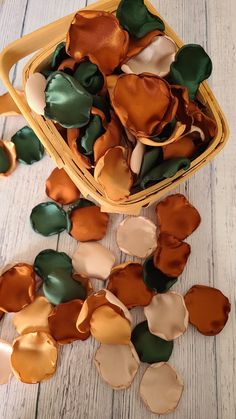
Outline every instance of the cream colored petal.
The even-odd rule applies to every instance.
[[[151,302],[148,306],[144,307],[144,313],[146,317],[148,322],[148,326],[151,333],[159,337],[168,341],[175,339],[182,335],[187,329],[189,316],[184,300],[183,296],[173,291],[162,294],[157,294],[153,297]]]
[[[18,333],[20,334],[32,332],[38,332],[38,331],[50,333],[48,322],[48,317],[53,308],[53,307],[44,296],[37,296],[33,302],[14,315],[13,319],[13,323]]]
[[[112,304],[113,304],[121,308],[122,312],[123,311],[126,318],[127,319],[128,319],[131,323],[132,319],[130,312],[122,302],[110,291],[106,289],[104,289],[105,293],[106,300]]]
[[[122,71],[128,74],[140,74],[145,72],[152,73],[161,77],[165,77],[169,73],[171,64],[175,60],[175,56],[177,51],[177,47],[173,40],[166,36],[158,36],[153,38],[152,42],[138,54],[129,60],[121,67]]]
[[[134,173],[137,175],[139,174],[141,167],[145,150],[145,145],[143,144],[139,141],[137,141],[135,146],[132,152],[130,162],[130,167],[133,173]]]
[[[107,279],[115,262],[115,257],[113,253],[109,250],[99,243],[95,242],[83,242],[85,243],[80,243],[76,251],[73,256],[72,261],[73,266],[76,272],[89,277],[105,280]]]
[[[32,110],[36,113],[40,115],[44,115],[44,109],[46,105],[45,100],[45,90],[47,82],[46,83],[46,78],[40,73],[33,73],[28,79],[25,86],[25,91],[26,97],[28,104]]]
[[[146,405],[153,413],[160,414],[166,414],[174,411],[178,405],[183,391],[184,386],[182,378],[178,374],[168,363],[159,363],[153,364],[149,367],[148,367],[143,376],[140,385],[140,395],[143,401]]]
[[[95,355],[94,360],[95,364],[97,368],[98,372],[104,381],[114,389],[119,390],[128,388],[131,384],[136,374],[139,367],[140,363],[138,356],[131,342],[129,345],[110,345],[102,344],[98,349]]]
[[[190,130],[189,133],[191,133],[198,132],[200,135],[201,140],[204,141],[205,139],[205,135],[202,129],[196,126],[192,125]]]
[[[10,362],[10,360],[12,352],[12,346],[7,342],[1,339],[0,340],[0,385],[2,384],[6,384],[9,380],[12,374]]]
[[[152,254],[155,249],[157,245],[156,230],[156,225],[150,220],[144,217],[141,216],[137,217],[128,217],[123,220],[119,225],[117,229],[117,236],[116,236],[118,247],[119,245],[120,250],[127,254],[141,258],[145,258]]]

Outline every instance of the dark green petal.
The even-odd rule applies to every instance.
[[[206,79],[211,75],[212,69],[212,63],[210,58],[203,48],[199,45],[195,44],[188,44],[179,49],[176,55],[175,61],[172,64],[170,70],[170,80],[172,84],[177,84],[188,87],[189,92],[190,100],[194,100],[197,91],[200,83]]]
[[[144,176],[151,171],[151,169],[159,164],[161,159],[162,159],[162,148],[160,147],[153,147],[149,149],[146,146],[146,151],[144,155],[142,164],[139,176],[140,179],[143,179]]]
[[[85,131],[82,137],[81,137],[77,140],[77,144],[79,148],[79,151],[86,155],[92,155],[93,153],[93,147],[96,140],[98,138],[105,132],[102,122],[101,117],[97,115],[92,115],[89,123],[87,127],[85,127]]]
[[[141,38],[150,32],[157,29],[164,32],[165,26],[162,20],[157,16],[149,12],[143,0],[121,0],[116,15],[122,27],[128,31],[130,35],[137,38]]]
[[[172,354],[173,348],[173,341],[167,341],[161,338],[150,333],[147,321],[144,321],[136,326],[132,332],[131,340],[137,352],[139,357],[142,362],[151,363],[149,364],[160,362],[167,362]]]
[[[144,190],[150,183],[152,184],[165,179],[173,177],[180,169],[187,170],[189,169],[191,162],[188,158],[174,158],[163,162],[154,168],[144,176],[140,184],[140,185]]]
[[[18,161],[25,164],[32,164],[37,161],[41,160],[44,154],[44,148],[40,141],[34,132],[30,127],[26,126],[21,129],[15,133],[11,140],[15,145],[17,157]]]
[[[102,111],[104,114],[106,118],[107,122],[109,122],[111,121],[110,108],[109,102],[106,97],[97,95],[94,95],[93,98],[93,106],[98,109]]]
[[[88,207],[91,206],[95,206],[96,204],[91,201],[84,198],[80,198],[80,199],[71,205],[70,204],[69,211],[70,212],[75,209]]]
[[[50,236],[56,234],[58,234],[66,229],[70,229],[70,226],[68,226],[68,218],[66,212],[57,204],[53,202],[45,202],[47,203],[42,203],[33,208],[30,217],[31,224],[34,230],[44,236]]]
[[[69,57],[67,53],[66,54],[65,42],[60,42],[55,49],[51,59],[51,66],[52,70],[57,70],[57,69],[63,60]]]
[[[43,284],[43,289],[45,297],[53,304],[55,305],[76,299],[80,299],[84,300],[86,297],[86,290],[84,286],[80,282],[73,279],[70,272],[66,269],[60,269],[56,268],[54,272],[50,273],[45,280]]]
[[[3,147],[0,147],[0,173],[5,173],[9,170],[10,166],[10,161],[8,156]]]
[[[69,75],[60,71],[51,74],[47,80],[47,83],[45,91],[46,102],[45,113],[46,118],[59,122],[63,126],[67,128],[78,128],[84,126],[89,122],[90,116],[90,111],[92,106],[93,98],[76,79]]]
[[[43,69],[45,70],[41,70],[40,73],[47,79],[53,72],[54,71],[47,69]]]
[[[79,64],[77,69],[76,70],[73,75],[89,93],[94,94],[98,93],[102,88],[104,84],[104,79],[102,74],[99,70],[97,65],[94,64],[89,61],[84,61]]]
[[[42,251],[36,256],[34,263],[34,269],[37,274],[43,279],[46,279],[49,274],[53,272],[57,269],[61,269],[66,270],[71,274],[72,274],[72,261],[70,257],[65,253],[63,252],[59,252],[52,249],[46,249]]]
[[[163,142],[167,140],[172,134],[177,122],[175,118],[171,121],[171,122],[166,125],[162,131],[158,136],[155,136],[151,137],[152,140],[158,142]]]
[[[169,277],[163,273],[158,269],[154,266],[153,260],[153,256],[149,256],[145,261],[143,265],[143,278],[145,283],[148,287],[156,292],[160,293],[164,293],[166,292],[174,285],[178,278]]]

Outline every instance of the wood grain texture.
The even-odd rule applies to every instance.
[[[210,284],[218,287],[230,297],[232,308],[230,319],[226,327],[220,335],[214,338],[203,337],[190,326],[186,335],[176,341],[171,363],[185,379],[185,389],[178,410],[167,417],[174,419],[235,419],[236,415],[236,356],[236,327],[235,308],[236,288],[235,284],[236,266],[236,177],[235,165],[236,147],[235,139],[236,135],[235,101],[236,93],[236,59],[235,55],[236,41],[236,10],[235,1],[203,0],[152,0],[153,4],[185,42],[198,42],[207,49],[214,63],[214,71],[210,83],[228,119],[231,131],[230,142],[213,162],[202,169],[175,192],[183,192],[199,210],[202,216],[202,225],[188,240],[192,247],[192,254],[186,269],[175,289],[184,293],[195,283]],[[9,384],[0,387],[0,418],[11,419],[53,419],[151,419],[157,416],[150,414],[140,400],[138,394],[139,383],[146,366],[142,365],[130,389],[126,391],[114,392],[101,381],[93,364],[93,356],[97,346],[93,339],[61,348],[58,371],[52,380],[31,386],[19,383],[13,378]],[[62,250],[72,255],[78,244],[65,232],[58,237],[44,238],[33,232],[29,224],[29,215],[33,206],[46,199],[44,190],[45,180],[55,164],[46,156],[42,161],[31,167],[20,165],[12,176],[0,181],[0,267],[14,261],[32,262],[39,251],[49,247]],[[12,40],[85,5],[85,0],[5,0],[0,2],[1,48]],[[124,216],[112,215],[108,233],[103,243],[115,252],[117,263],[130,259],[120,254],[115,241],[115,228]],[[0,119],[1,138],[9,139],[17,129],[24,125],[23,117]],[[16,336],[9,316],[5,316],[0,325],[0,337],[10,341]],[[23,62],[11,73],[16,86],[20,87]],[[134,324],[143,319],[142,310],[133,310]],[[153,207],[144,210],[143,214],[155,220]],[[94,286],[97,290],[103,286],[102,281],[95,281]]]

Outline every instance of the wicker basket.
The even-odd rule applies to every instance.
[[[223,114],[211,90],[206,82],[202,83],[199,92],[199,99],[206,105],[208,114],[215,119],[217,126],[217,132],[215,137],[210,143],[207,149],[198,157],[192,161],[191,166],[186,172],[180,170],[173,178],[165,180],[143,191],[131,195],[125,202],[117,203],[107,199],[102,188],[95,180],[90,172],[86,169],[82,167],[51,121],[47,120],[43,117],[32,113],[28,106],[24,103],[11,83],[9,79],[9,72],[11,68],[16,62],[34,52],[39,51],[26,65],[23,72],[23,85],[32,73],[39,71],[49,63],[50,57],[58,43],[64,40],[71,21],[73,17],[73,13],[28,35],[12,43],[4,49],[0,56],[0,75],[5,85],[27,121],[41,141],[49,154],[55,161],[59,168],[64,168],[85,197],[89,196],[93,198],[100,204],[103,211],[107,211],[113,213],[123,213],[135,215],[139,214],[142,207],[145,207],[153,203],[165,194],[183,182],[209,161],[222,149],[225,144],[229,134],[227,123]],[[119,0],[102,0],[87,7],[86,9],[101,10],[112,12],[116,11]],[[165,32],[174,40],[180,48],[183,43],[165,21],[166,28]],[[150,3],[145,2],[152,13],[158,14]]]

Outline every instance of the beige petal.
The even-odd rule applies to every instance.
[[[46,105],[45,100],[45,90],[47,82],[45,77],[40,73],[33,73],[28,79],[25,86],[25,92],[27,101],[30,108],[36,113],[40,115],[44,115],[44,109]]]
[[[153,413],[160,414],[166,414],[174,411],[178,405],[183,391],[184,386],[182,378],[178,374],[168,363],[161,362],[159,363],[153,364],[149,367],[148,367],[143,376],[140,385],[140,395],[143,401],[146,405]]]
[[[129,311],[126,307],[113,293],[106,289],[105,292],[105,296],[107,301],[112,304],[120,308],[123,312],[125,317],[127,318],[131,323],[132,319],[131,315]]]
[[[0,96],[0,116],[14,116],[19,115],[22,113],[21,112],[12,98],[9,92],[6,93]],[[16,91],[23,101],[26,103],[25,96],[24,92],[20,90],[16,89]]]
[[[129,255],[134,256],[141,258],[145,258],[152,254],[155,249],[157,245],[156,230],[156,225],[150,220],[144,217],[140,216],[138,217],[128,217],[123,220],[119,225],[117,229],[117,236],[116,236],[118,247],[119,245],[120,250]]]
[[[112,345],[102,344],[98,349],[95,355],[94,360],[95,364],[97,368],[98,372],[104,381],[114,389],[119,390],[128,388],[131,384],[136,374],[139,367],[140,363],[138,356],[131,342],[129,345]],[[116,362],[113,362],[115,358]]]
[[[183,296],[173,291],[162,294],[154,295],[150,304],[144,308],[144,313],[146,318],[148,322],[148,326],[151,333],[159,337],[168,341],[175,339],[182,335],[187,329],[189,316],[184,300]]]
[[[130,162],[130,167],[133,173],[134,173],[137,175],[139,174],[141,167],[145,150],[145,145],[143,144],[139,141],[137,141],[135,146],[132,152]]]
[[[12,346],[7,342],[1,339],[0,340],[0,385],[5,384],[8,382],[12,374],[10,360],[12,352]]]
[[[107,305],[102,306],[97,308],[93,313],[91,317],[90,324],[90,330],[95,339],[102,343],[109,344],[120,344],[125,345],[129,344],[131,337],[131,327],[130,322],[115,311],[114,309]]]
[[[99,243],[95,242],[84,242],[79,245],[76,251],[73,256],[72,261],[73,266],[76,272],[86,276],[99,279],[106,280],[109,275],[111,270],[114,265],[115,261],[115,257],[113,253],[109,250]]]
[[[167,36],[158,36],[153,38],[152,42],[138,54],[123,64],[121,68],[123,72],[130,74],[140,74],[146,72],[151,73],[157,75],[161,77],[165,77],[169,73],[171,64],[175,60],[175,56],[177,51],[177,47],[173,40]]]
[[[37,296],[33,302],[14,315],[13,319],[13,323],[18,333],[20,334],[32,332],[36,332],[40,331],[49,333],[48,317],[53,308],[53,305],[49,303],[47,299],[43,296]]]

